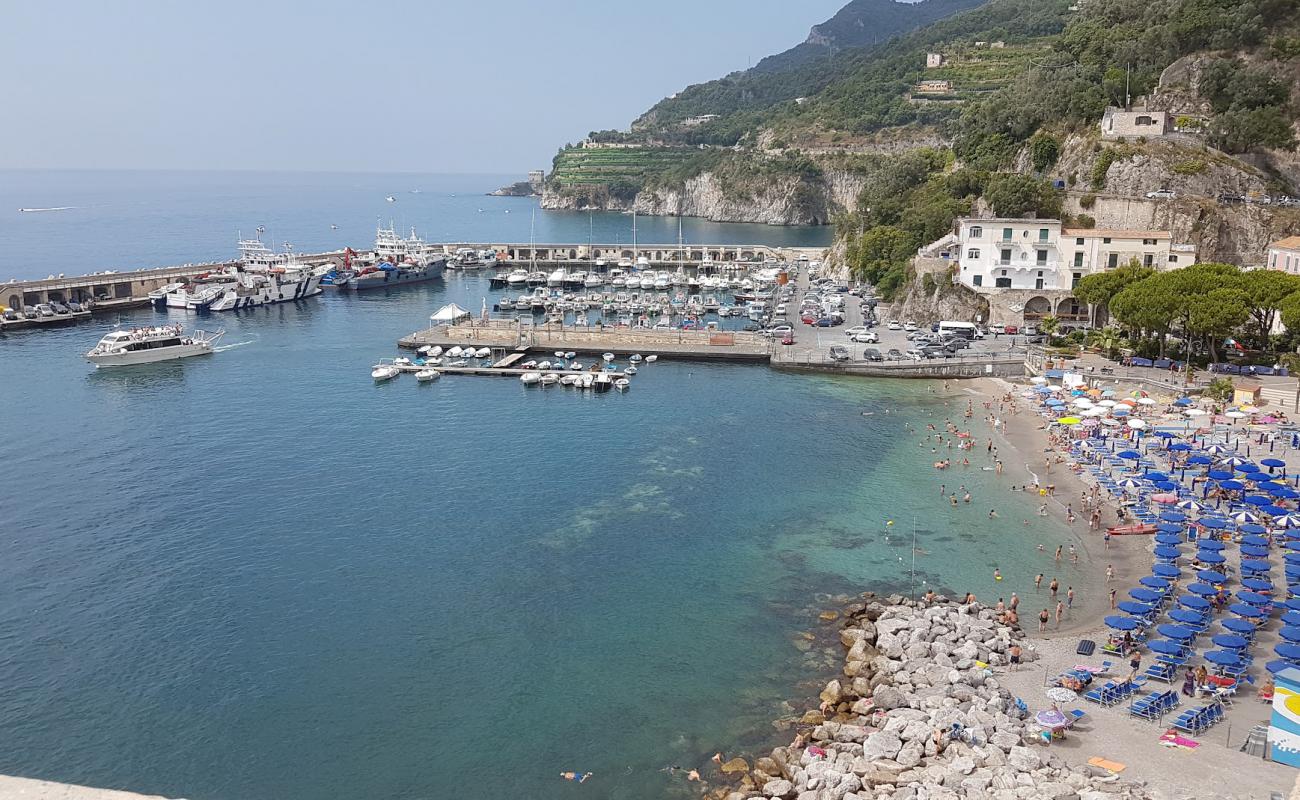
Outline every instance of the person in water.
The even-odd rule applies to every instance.
[[[579,783],[585,782],[592,774],[591,772],[582,773],[570,772],[562,772],[561,775],[562,779]]]

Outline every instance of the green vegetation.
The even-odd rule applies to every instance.
[[[1000,173],[991,177],[983,195],[996,215],[1002,217],[1019,217],[1031,214],[1043,218],[1057,218],[1061,217],[1062,191],[1053,188],[1050,182],[1029,176],[1011,173]]]

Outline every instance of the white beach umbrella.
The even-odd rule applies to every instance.
[[[1147,428],[1147,422],[1141,419],[1134,418],[1127,421],[1127,423],[1130,428],[1139,430]]]
[[[1105,407],[1107,408],[1114,407],[1117,403],[1112,399],[1104,399],[1095,404],[1101,407]]]
[[[1184,411],[1185,416],[1193,418],[1205,416],[1209,413],[1204,410],[1196,408],[1191,408]]]
[[[1147,397],[1142,397],[1137,399],[1138,404],[1146,406],[1156,405],[1156,401],[1154,399]]]
[[[1030,379],[1032,383],[1040,385],[1046,384],[1048,379],[1044,377],[1040,376],[1035,376]]]
[[[1109,417],[1101,420],[1101,422],[1104,426],[1115,427],[1122,425],[1122,421],[1112,418]]]

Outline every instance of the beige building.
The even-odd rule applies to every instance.
[[[1170,115],[1164,111],[1128,110],[1111,107],[1105,111],[1101,125],[1103,138],[1109,139],[1123,137],[1160,137],[1172,131]]]
[[[952,85],[950,81],[944,80],[927,80],[919,82],[916,87],[915,92],[919,94],[947,94],[952,92]]]
[[[1267,268],[1286,272],[1292,274],[1300,274],[1300,236],[1291,236],[1272,243],[1268,248]]]
[[[940,53],[927,53],[926,60],[926,68],[938,68],[943,66],[945,62],[944,56]]]
[[[1195,245],[1174,245],[1169,231],[1158,231],[1088,229],[1065,228],[1062,232],[1061,248],[1063,267],[1074,273],[1070,285],[1074,285],[1083,275],[1114,269],[1133,262],[1160,270],[1172,270],[1192,265],[1196,259]]]

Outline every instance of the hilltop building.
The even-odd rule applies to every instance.
[[[918,83],[914,91],[919,94],[949,94],[952,90],[952,83],[947,80],[926,80]]]
[[[1282,271],[1292,274],[1300,274],[1300,236],[1291,236],[1269,244],[1266,266],[1270,269]]]
[[[1113,139],[1123,137],[1141,137],[1151,138],[1164,136],[1173,131],[1170,115],[1165,111],[1127,110],[1109,106],[1104,113],[1101,125],[1103,139]]]
[[[926,60],[926,68],[938,68],[944,66],[946,59],[941,53],[927,53]]]

